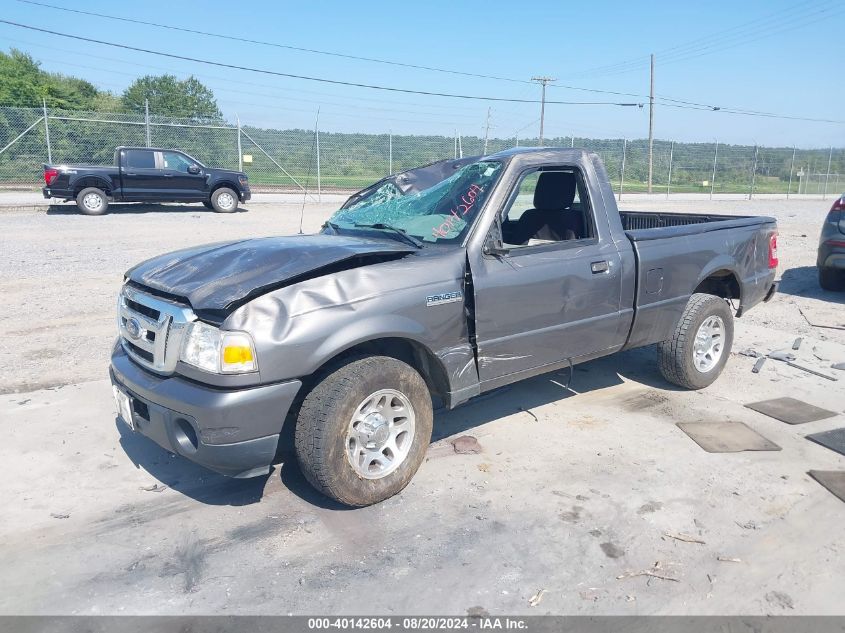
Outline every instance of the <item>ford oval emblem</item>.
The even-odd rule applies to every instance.
[[[126,321],[125,326],[126,331],[132,339],[138,339],[141,334],[141,327],[139,322],[135,318],[131,318]]]

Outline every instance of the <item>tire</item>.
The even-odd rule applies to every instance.
[[[215,210],[214,207],[210,201],[203,201],[202,203],[207,209],[211,210]]]
[[[701,389],[711,384],[719,377],[730,354],[734,335],[733,316],[731,309],[725,300],[713,295],[697,293],[691,296],[671,338],[658,344],[659,366],[662,375],[669,382],[682,387],[693,390]],[[701,343],[696,344],[699,333],[702,337]],[[710,354],[703,353],[709,346]],[[712,336],[707,336],[708,332],[712,332]]]
[[[239,198],[236,192],[228,187],[221,187],[213,192],[211,196],[210,202],[215,212],[222,213],[231,213],[237,210]]]
[[[99,188],[89,187],[80,191],[76,198],[76,204],[81,213],[90,216],[97,216],[106,214],[108,209],[108,198],[105,192]]]
[[[830,291],[840,291],[845,289],[845,271],[837,269],[825,267],[818,267],[818,274],[819,284],[822,289]]]
[[[295,429],[294,446],[302,472],[310,484],[327,496],[345,505],[357,507],[367,506],[386,500],[405,488],[423,461],[432,434],[433,416],[431,396],[424,380],[410,365],[390,357],[372,356],[351,361],[323,376],[305,398],[299,413]],[[352,454],[359,455],[359,467],[353,465]],[[393,432],[399,433],[393,440],[394,451],[389,445]],[[400,421],[393,424],[388,419],[392,414]],[[378,408],[369,405],[382,404],[382,408]],[[398,459],[389,460],[391,454]]]

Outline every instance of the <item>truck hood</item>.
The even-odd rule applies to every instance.
[[[254,297],[278,288],[338,271],[400,258],[414,252],[415,248],[393,241],[355,237],[317,234],[252,239],[211,244],[177,251],[147,260],[129,270],[125,276],[134,283],[165,294],[185,299],[198,314],[217,320]]]

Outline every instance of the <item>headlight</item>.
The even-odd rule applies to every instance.
[[[215,327],[198,321],[190,324],[185,337],[180,356],[182,361],[208,372],[229,374],[257,371],[256,353],[251,337],[247,333],[222,331]]]

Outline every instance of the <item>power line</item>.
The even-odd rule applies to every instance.
[[[813,17],[824,14],[839,4],[828,0],[816,6],[814,11],[807,13],[805,7],[815,4],[815,0],[806,0],[789,8],[764,17],[740,24],[715,34],[698,38],[685,43],[654,52],[664,64],[684,61],[755,41],[814,23],[829,16]],[[569,75],[573,77],[587,76],[614,75],[633,71],[648,66],[649,56],[641,56],[626,61],[593,68]],[[835,15],[841,11],[834,11]]]
[[[294,101],[319,105],[332,105],[342,107],[349,107],[349,104],[324,100],[306,99],[273,93],[255,92],[239,89],[223,88],[214,88],[215,93],[228,93]],[[425,115],[440,116],[440,113],[421,110],[410,110],[388,107],[379,107],[355,104],[355,110],[370,110],[379,112],[400,113],[415,115]],[[44,61],[50,61],[72,67],[85,69],[125,76],[125,72],[71,62],[62,61],[46,58],[40,58]],[[467,121],[476,119],[475,115],[449,113],[449,120],[460,119]],[[271,107],[312,113],[312,110],[296,110],[275,104]],[[253,106],[264,107],[256,104],[226,100],[230,103],[240,103]],[[429,119],[415,119],[420,121],[437,122]],[[108,86],[117,87],[114,83]],[[404,121],[411,121],[409,118]]]
[[[282,92],[289,92],[297,94],[310,94],[324,97],[348,100],[354,102],[363,101],[374,102],[382,104],[393,103],[405,106],[414,105],[406,102],[358,96],[352,97],[335,93],[331,93],[309,90],[284,88],[273,86],[273,89]],[[170,73],[179,72],[171,68],[148,64],[140,64],[136,61],[131,61],[110,57],[94,55],[87,51],[83,54],[87,58],[104,60],[109,62],[129,65],[135,68],[146,68]],[[266,83],[251,82],[235,79],[230,76],[224,77],[191,71],[191,74],[200,78],[262,88],[268,88]],[[50,61],[60,64],[126,76],[125,72],[93,66],[88,66],[67,61],[40,57],[44,61]],[[8,41],[62,53],[76,53],[67,49],[48,46],[43,44],[11,38],[7,38]],[[423,107],[432,108],[447,108],[451,110],[459,109],[477,113],[477,108],[473,106],[462,106],[428,103]],[[271,96],[304,101],[304,99],[278,95],[269,95],[242,91],[246,94],[254,94],[258,96]],[[526,91],[532,89],[533,85],[526,85]],[[502,112],[516,113],[506,110],[498,110]],[[312,103],[325,103],[322,101],[312,101]],[[427,114],[438,114],[434,112],[423,112]],[[122,89],[124,86],[114,86]],[[469,115],[460,115],[469,118]],[[518,96],[525,94],[521,92]],[[477,115],[473,114],[472,119]]]
[[[524,103],[538,103],[538,100],[509,98],[424,91],[329,79],[255,68],[219,62],[158,51],[55,31],[2,19],[0,23],[70,39],[82,41],[165,57],[236,70],[324,83],[410,94],[472,100]],[[569,101],[558,101],[546,101],[550,104],[565,105],[607,105],[625,107],[637,106],[642,105],[637,103]]]
[[[60,10],[68,12],[143,25],[218,38],[305,52],[334,56],[351,59],[445,73],[456,75],[526,84],[531,84],[531,81],[512,78],[472,73],[461,71],[393,61],[299,47],[210,32],[129,18],[58,6],[32,0],[16,0],[22,3]],[[598,94],[604,94],[642,98],[648,98],[648,95],[559,84],[555,87]]]
[[[486,75],[391,61],[304,48],[214,33],[174,26],[68,8],[30,0],[17,0],[23,3],[61,10],[69,12],[167,29],[250,43],[354,59],[474,77],[499,80],[517,83],[530,84],[530,81]],[[388,87],[374,86],[329,80],[321,80],[330,83],[417,94],[455,98],[507,101],[515,103],[529,103],[537,101],[525,99],[506,99],[491,97],[479,97],[397,89]],[[699,107],[690,109],[706,109],[717,110],[739,114],[759,114],[753,111],[747,111],[740,108],[728,108],[677,99],[659,95],[658,100]],[[589,88],[560,84],[556,84],[554,87],[585,92],[642,98],[651,98],[647,95],[633,93]],[[83,40],[161,55],[183,60],[217,65],[225,67],[234,66],[141,49],[83,38],[76,38]],[[584,105],[592,105],[641,106],[641,104],[601,102],[546,101],[551,104]],[[812,4],[813,0],[806,0],[804,2],[764,19],[763,23],[774,19],[781,20],[785,16],[777,16],[799,10],[806,4]],[[688,48],[693,42],[706,41],[712,46],[713,38],[702,37],[686,44],[664,49],[664,52]],[[749,22],[726,30],[721,37],[724,38],[727,33],[740,29],[755,22]],[[280,73],[272,73],[277,75],[318,81],[320,79]],[[6,22],[13,25],[39,30],[58,35],[71,36],[24,25]],[[833,121],[796,117],[783,117],[798,120],[829,122]],[[772,113],[760,113],[760,116],[777,117]],[[271,73],[258,69],[245,69],[255,72]],[[749,41],[746,33],[741,33],[744,42]],[[627,72],[628,68],[624,68],[611,73]],[[664,62],[685,61],[668,59]],[[826,8],[819,12],[825,12]]]
[[[277,43],[211,32],[117,16],[59,6],[31,0],[16,0],[22,3],[84,15],[137,24],[176,31],[265,46],[355,60],[450,74],[454,75],[526,84],[531,82],[517,79],[455,70],[367,57]]]
[[[190,57],[69,34],[6,20],[0,18],[0,23],[69,39],[92,43],[174,59],[213,66],[267,75],[306,80],[316,82],[378,90],[398,93],[459,99],[532,104],[542,103],[534,99],[495,97],[423,91],[321,78],[236,65]],[[657,97],[663,101],[675,102],[661,105],[682,109],[717,111],[740,115],[841,124],[845,121],[818,118],[793,116],[703,104],[664,97]],[[599,101],[574,101],[546,100],[544,104],[565,105],[608,105],[622,107],[642,107],[643,103]]]

